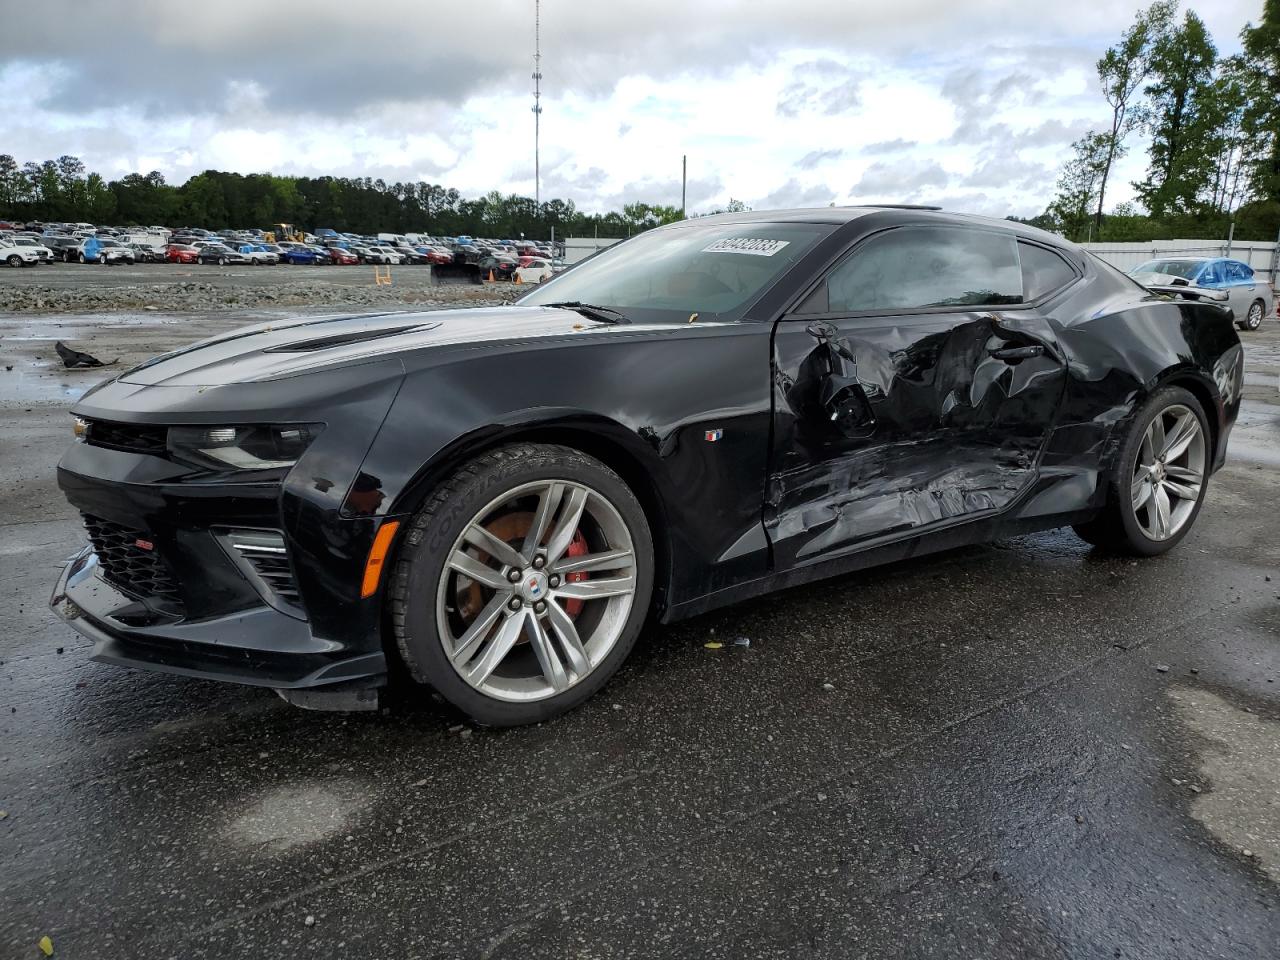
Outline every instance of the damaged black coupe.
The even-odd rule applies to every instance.
[[[94,388],[75,407],[77,438],[58,467],[62,490],[84,517],[90,544],[66,566],[51,601],[56,612],[94,641],[96,660],[275,688],[295,704],[352,708],[371,705],[391,678],[428,686],[484,724],[541,721],[586,700],[619,667],[649,617],[669,623],[758,593],[970,543],[1071,524],[1089,543],[1148,557],[1172,548],[1193,525],[1239,409],[1244,357],[1229,314],[1214,303],[1167,300],[1061,239],[1021,225],[916,208],[872,207],[722,215],[684,222],[635,236],[540,285],[513,305],[488,309],[300,319],[256,325],[153,359]]]

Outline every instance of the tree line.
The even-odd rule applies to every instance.
[[[160,171],[131,174],[109,182],[72,156],[20,165],[11,155],[0,154],[0,217],[25,222],[88,222],[92,224],[198,226],[214,229],[256,227],[265,228],[275,223],[295,224],[310,229],[325,227],[365,234],[383,232],[542,238],[575,235],[619,237],[682,218],[680,208],[637,202],[604,214],[584,214],[571,200],[553,199],[538,205],[533,198],[493,191],[479,198],[465,198],[455,189],[428,183],[388,183],[375,178],[295,177],[207,170],[176,186],[168,184]]]
[[[1181,237],[1223,237],[1233,221],[1239,239],[1274,240],[1280,227],[1280,0],[1265,0],[1261,22],[1243,27],[1240,54],[1222,58],[1203,20],[1190,8],[1178,17],[1178,0],[1158,0],[1137,13],[1133,23],[1096,63],[1100,91],[1110,109],[1110,124],[1075,141],[1057,182],[1055,196],[1044,213],[1032,221],[1076,240],[1142,240]],[[1131,139],[1140,133],[1149,137],[1146,176],[1132,185],[1139,202],[1116,205],[1110,214],[1103,213],[1115,166],[1127,153]]]

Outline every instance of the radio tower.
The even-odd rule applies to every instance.
[[[540,209],[540,117],[542,110],[540,103],[540,83],[542,76],[540,65],[541,58],[540,51],[540,0],[535,0],[535,41],[534,70],[532,77],[535,83],[533,112],[535,116],[535,201],[536,207]]]

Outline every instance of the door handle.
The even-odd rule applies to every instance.
[[[1040,356],[1044,354],[1044,347],[1039,345],[1028,345],[1016,347],[993,348],[988,351],[993,358],[1011,362],[1017,362],[1022,360]]]

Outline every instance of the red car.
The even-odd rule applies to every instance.
[[[447,265],[454,263],[454,256],[453,252],[441,247],[425,247],[428,262],[432,264]]]
[[[192,264],[197,262],[197,258],[199,253],[198,249],[193,246],[182,244],[171,244],[166,248],[165,255],[166,262]]]
[[[343,248],[337,247],[330,247],[328,251],[332,264],[337,265],[354,265],[359,263],[359,258],[352,252]]]

